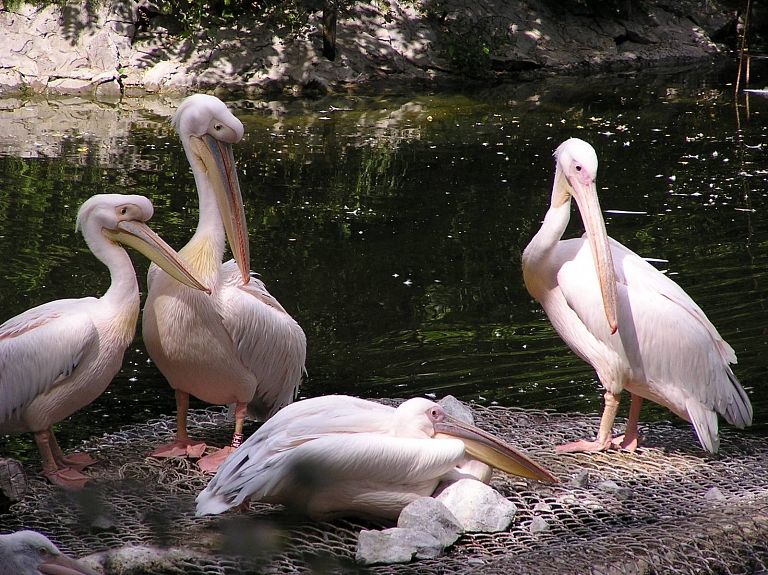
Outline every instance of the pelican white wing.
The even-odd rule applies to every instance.
[[[47,393],[57,384],[71,375],[87,352],[97,346],[98,334],[89,314],[77,311],[96,301],[94,297],[81,300],[60,300],[48,303],[29,310],[5,322],[0,328],[0,423],[11,420],[14,413],[25,408],[39,395]],[[68,337],[62,337],[62,333],[66,333]]]
[[[270,417],[279,409],[293,401],[303,374],[306,355],[306,337],[300,326],[268,291],[262,281],[254,277],[244,286],[234,259],[222,265],[220,297],[214,300],[219,316],[234,345],[236,356],[253,374],[258,382],[255,395],[249,406],[253,416],[263,420]]]
[[[590,275],[580,277],[569,272],[564,265],[558,277],[564,297],[589,331],[614,349],[617,358],[627,358],[622,364],[627,372],[622,375],[628,390],[633,391],[632,381],[645,381],[648,387],[639,394],[671,409],[693,423],[700,435],[713,435],[712,441],[716,441],[717,431],[715,411],[722,414],[729,423],[743,428],[752,421],[752,407],[728,364],[737,362],[733,350],[722,338],[703,312],[681,287],[633,252],[613,240],[611,244],[619,292],[619,324],[618,337],[611,337],[600,310],[599,290],[584,288],[586,283],[596,278]]]
[[[222,474],[224,481],[211,483],[198,497],[198,514],[220,513],[250,499],[271,503],[281,503],[296,506],[313,517],[325,518],[354,512],[396,517],[402,507],[417,497],[431,495],[442,477],[454,468],[464,454],[464,444],[459,440],[438,440],[426,442],[422,439],[399,438],[373,433],[322,435],[289,448],[273,449],[266,453],[261,450],[236,450],[225,463],[233,463]]]

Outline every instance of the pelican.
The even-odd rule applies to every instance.
[[[65,555],[45,536],[35,531],[25,530],[0,536],[0,573],[7,575],[100,575],[95,570]]]
[[[235,405],[235,430],[231,445],[202,458],[198,463],[204,471],[214,472],[220,464],[242,441],[245,415],[265,420],[294,398],[304,371],[307,339],[299,325],[267,290],[263,283],[249,274],[249,249],[246,222],[231,146],[243,137],[243,125],[221,101],[213,96],[198,94],[184,99],[171,122],[181,139],[196,182],[200,207],[197,230],[189,242],[179,252],[212,290],[210,297],[187,287],[155,266],[149,270],[149,290],[143,317],[143,337],[148,353],[175,391],[177,408],[177,434],[174,442],[153,452],[154,457],[180,456],[201,457],[206,446],[202,442],[190,440],[187,430],[187,415],[190,395],[209,403]],[[227,239],[235,259],[221,264]]]
[[[521,453],[489,433],[451,418],[440,405],[424,398],[410,399],[396,408],[348,396],[330,395],[300,401],[285,407],[250,437],[220,468],[216,475],[196,499],[198,515],[218,514],[250,500],[283,504],[319,520],[348,515],[368,516],[395,519],[406,504],[420,497],[432,495],[441,481],[473,476],[488,483],[491,471],[485,464],[528,478],[552,482],[558,481],[553,475]]]
[[[576,354],[592,365],[605,390],[605,405],[596,439],[591,441],[582,440],[557,447],[559,451],[599,451],[612,447],[635,450],[639,442],[638,423],[643,398],[656,402],[692,423],[702,447],[713,455],[719,449],[717,412],[730,423],[741,428],[752,423],[752,405],[728,364],[737,363],[734,351],[722,338],[695,302],[674,282],[627,248],[607,236],[596,192],[597,157],[592,145],[572,137],[559,146],[555,152],[556,170],[550,207],[539,230],[524,251],[522,259],[524,282],[530,294],[540,302],[557,333]],[[560,240],[569,220],[571,197],[576,200],[587,233],[580,239]],[[631,393],[630,411],[624,435],[612,438],[612,428],[623,388]]]
[[[18,433],[33,432],[41,456],[44,475],[53,483],[68,488],[80,487],[89,479],[79,471],[94,461],[86,453],[65,457],[57,443],[51,427],[97,398],[106,388],[120,368],[125,350],[133,338],[140,309],[138,284],[130,257],[118,242],[135,248],[192,288],[199,290],[207,289],[172,249],[144,223],[152,217],[154,207],[145,196],[107,194],[93,196],[82,205],[77,216],[76,230],[80,230],[94,255],[109,268],[112,284],[101,298],[64,299],[43,304],[10,319],[0,326],[0,433]]]

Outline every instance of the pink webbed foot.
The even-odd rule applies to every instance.
[[[98,462],[98,460],[94,459],[87,453],[76,453],[64,457],[56,462],[62,467],[68,467],[77,471],[81,471],[85,468]]]
[[[644,437],[634,434],[631,435],[625,434],[613,438],[611,442],[612,448],[631,452],[635,452],[638,447],[642,444]]]
[[[43,471],[43,475],[53,484],[69,490],[78,490],[83,488],[91,479],[75,469],[66,467],[53,471]]]
[[[184,440],[177,439],[172,443],[160,447],[151,453],[150,457],[164,458],[177,457],[188,457],[194,459],[198,459],[202,457],[206,447],[205,442],[196,441],[192,441],[188,439]]]
[[[216,473],[219,467],[236,448],[228,446],[207,455],[198,461],[198,465],[203,472],[212,474]]]
[[[556,452],[559,453],[594,452],[599,452],[604,451],[612,447],[612,444],[610,440],[604,441],[588,441],[583,439],[578,441],[566,444],[556,446]]]

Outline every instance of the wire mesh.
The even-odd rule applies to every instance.
[[[217,517],[194,517],[194,498],[210,479],[186,459],[159,460],[145,457],[157,446],[173,439],[174,418],[161,418],[88,441],[81,446],[101,461],[86,472],[95,479],[83,492],[65,492],[32,475],[27,496],[0,515],[2,530],[34,529],[47,535],[65,552],[76,557],[132,545],[151,545],[161,549],[176,573],[195,575],[236,575],[250,573],[365,572],[375,574],[436,573],[545,574],[589,573],[605,575],[624,573],[727,573],[732,575],[768,572],[768,440],[728,429],[721,433],[720,456],[711,457],[701,450],[693,432],[664,422],[644,426],[645,443],[636,453],[555,454],[554,445],[595,434],[598,417],[496,407],[472,406],[476,423],[527,452],[561,479],[558,485],[547,485],[496,472],[490,484],[517,506],[518,512],[510,530],[500,533],[471,533],[463,535],[443,557],[400,565],[357,566],[354,559],[359,530],[392,526],[363,520],[312,521],[291,515],[282,507],[254,503],[247,512],[233,512]],[[190,413],[190,433],[212,445],[226,445],[232,428],[222,409],[213,408]]]

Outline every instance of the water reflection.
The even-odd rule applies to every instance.
[[[766,380],[768,229],[765,212],[768,99],[751,99],[749,119],[735,108],[728,75],[719,70],[579,80],[560,79],[498,88],[477,94],[323,98],[319,100],[236,103],[247,135],[236,151],[251,233],[252,267],[304,329],[308,338],[308,374],[302,396],[341,392],[372,398],[453,393],[464,400],[515,406],[600,412],[603,394],[591,368],[566,349],[523,286],[519,256],[547,211],[554,165],[550,154],[561,141],[574,134],[593,143],[600,157],[599,189],[610,235],[642,255],[654,258],[700,305],[740,357],[735,370],[753,400],[758,425],[768,421]],[[105,272],[74,233],[76,207],[93,193],[126,192],[148,195],[157,206],[152,226],[177,248],[188,240],[197,222],[195,187],[180,144],[168,125],[170,102],[148,99],[138,109],[89,103],[9,102],[0,114],[0,252],[6,264],[0,278],[3,320],[43,301],[103,292],[109,282]],[[60,427],[60,439],[71,442],[175,410],[172,391],[149,361],[138,337],[127,354],[124,368],[103,397]],[[672,418],[667,410],[645,403],[642,421]],[[32,438],[13,439],[5,450],[25,450]],[[580,218],[573,218],[568,237],[582,233]],[[143,287],[147,264],[134,257]]]

